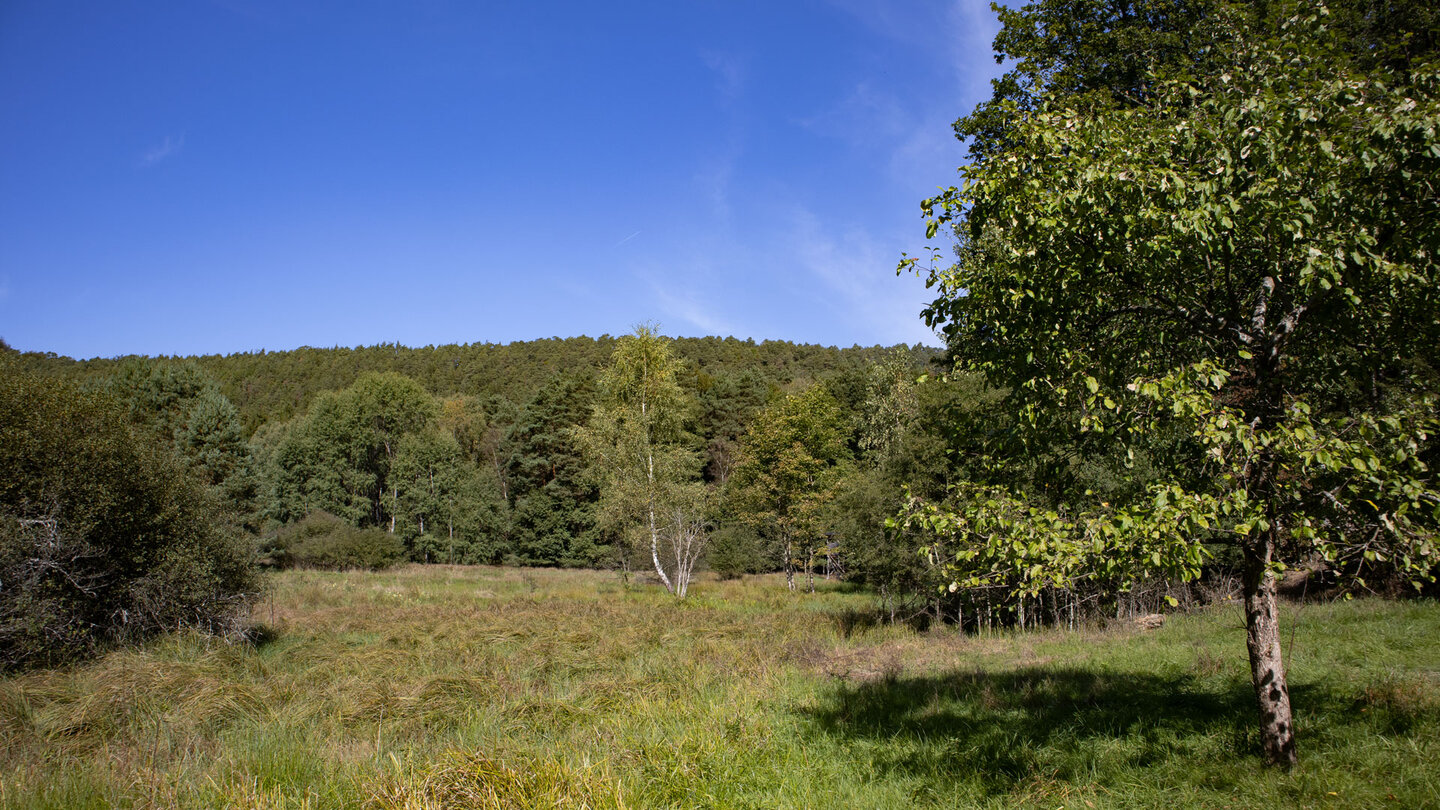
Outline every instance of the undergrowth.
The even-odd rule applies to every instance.
[[[776,807],[1436,807],[1440,799],[1440,606],[1426,602],[1358,601],[1285,607],[1285,636],[1302,756],[1300,767],[1285,773],[1261,765],[1238,606],[1226,605],[1171,617],[1162,629],[1146,632],[1129,625],[974,637],[857,621],[875,606],[865,593],[839,587],[792,596],[775,577],[699,582],[686,602],[594,572],[413,565],[383,573],[290,571],[276,575],[271,598],[257,606],[255,643],[238,645],[195,634],[175,635],[71,669],[38,671],[0,681],[0,806],[13,807],[519,808]]]

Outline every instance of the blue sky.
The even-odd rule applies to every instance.
[[[995,21],[987,2],[815,0],[552,3],[416,0],[405,2],[3,0],[0,4],[0,336],[17,349],[86,357],[137,354],[195,354],[391,342],[414,346],[624,333],[646,320],[672,335],[724,335],[838,345],[937,342],[917,316],[928,296],[920,280],[893,273],[900,255],[924,246],[918,202],[953,180],[965,154],[948,125],[989,94]]]

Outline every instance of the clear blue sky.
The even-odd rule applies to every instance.
[[[996,21],[982,0],[568,2],[219,0],[151,1],[3,0],[0,4],[0,336],[17,349],[80,356],[212,353],[390,342],[415,346],[628,332],[639,321],[657,321],[665,334],[752,337],[838,345],[938,342],[917,317],[927,295],[920,280],[893,273],[900,255],[924,246],[918,202],[954,180],[965,153],[948,125],[988,95]]]

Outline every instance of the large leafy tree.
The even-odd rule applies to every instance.
[[[269,460],[270,514],[281,522],[292,522],[319,508],[341,517],[356,526],[376,526],[393,532],[399,508],[399,481],[391,475],[404,435],[433,429],[438,411],[432,398],[418,383],[397,373],[364,374],[351,388],[318,396],[308,412],[275,446]]]
[[[851,461],[846,426],[838,403],[821,385],[815,385],[798,394],[787,395],[767,407],[756,418],[742,440],[740,461],[728,483],[730,501],[736,514],[762,531],[773,543],[791,590],[795,589],[794,574],[824,541],[827,530],[827,507],[834,498]]]
[[[425,430],[402,435],[391,472],[398,494],[397,532],[402,537],[412,558],[418,561],[476,564],[491,564],[499,562],[505,550],[507,509],[492,469],[474,466],[452,434],[438,430]]]
[[[1346,50],[1354,41],[1326,29],[1323,16],[1289,18],[1269,37],[1228,33],[1207,72],[1197,78],[1152,73],[1143,103],[1119,104],[1081,94],[1040,96],[1033,110],[1008,122],[1001,145],[962,171],[963,185],[924,203],[933,229],[952,223],[960,239],[957,263],[928,271],[939,295],[926,316],[943,329],[956,360],[1006,388],[1021,427],[1039,430],[1055,419],[1074,419],[1080,429],[1135,442],[1176,426],[1189,438],[1174,449],[1160,481],[1132,502],[1073,504],[1058,509],[1027,502],[1026,492],[996,488],[957,490],[949,503],[920,505],[911,520],[957,548],[957,584],[975,584],[1003,575],[1023,589],[1154,569],[1185,577],[1198,576],[1209,544],[1233,544],[1243,559],[1247,642],[1266,758],[1281,765],[1295,761],[1295,739],[1280,643],[1275,582],[1283,562],[1314,555],[1338,565],[1381,559],[1412,579],[1431,576],[1440,503],[1431,469],[1435,456],[1434,346],[1440,345],[1440,196],[1440,77],[1417,68],[1402,75],[1381,66],[1355,71]]]
[[[257,529],[256,491],[258,486],[252,455],[245,438],[239,413],[214,380],[192,361],[127,357],[104,382],[103,389],[121,403],[134,425],[148,431],[187,460],[229,512],[231,519],[251,530]]]
[[[1222,5],[1214,0],[1039,0],[1014,8],[991,4],[1003,25],[994,42],[995,61],[1011,67],[993,83],[993,96],[954,124],[956,136],[968,141],[972,156],[979,161],[1003,154],[1012,144],[1011,134],[1018,122],[1042,109],[1045,97],[1088,95],[1093,103],[1127,106],[1146,103],[1153,91],[1153,72],[1158,66],[1207,62],[1217,41],[1224,39],[1224,31],[1213,23],[1214,12]]]
[[[589,418],[594,399],[594,378],[588,373],[567,373],[554,376],[522,408],[507,433],[504,445],[508,450],[505,475],[513,505],[512,544],[516,561],[530,565],[594,566],[605,555],[596,525],[595,511],[598,492],[587,474],[583,455],[573,431]]]

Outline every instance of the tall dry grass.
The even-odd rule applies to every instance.
[[[970,637],[855,621],[875,607],[870,596],[841,587],[794,596],[773,578],[699,582],[685,603],[597,572],[416,566],[379,574],[285,571],[254,615],[263,629],[254,645],[229,644],[199,635],[176,635],[72,669],[34,672],[0,681],[0,805],[11,807],[739,807],[1086,806],[1323,804],[1335,796],[1418,805],[1440,793],[1437,705],[1440,613],[1434,604],[1359,603],[1296,608],[1291,664],[1307,760],[1291,775],[1266,771],[1255,756],[1238,612],[1224,607],[1175,618],[1153,633],[1126,627]]]

